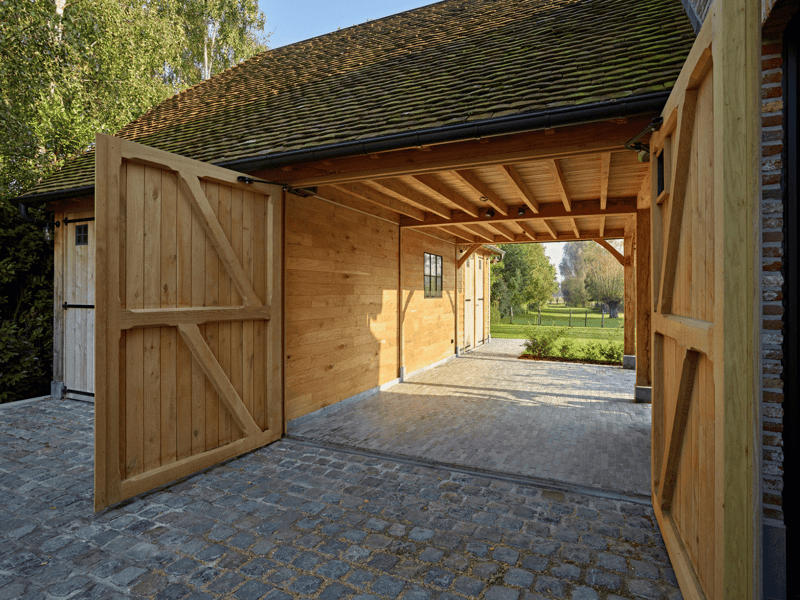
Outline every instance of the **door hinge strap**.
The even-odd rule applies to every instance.
[[[63,309],[75,308],[86,309],[94,309],[96,305],[92,304],[75,304],[64,302],[62,305]]]

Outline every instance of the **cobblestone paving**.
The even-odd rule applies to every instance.
[[[0,599],[80,598],[105,599],[131,597],[161,600],[227,598],[242,600],[308,598],[323,600],[432,599],[482,598],[488,600],[562,598],[576,600],[636,598],[677,600],[681,596],[649,505],[562,492],[449,470],[322,448],[310,444],[285,440],[94,516],[92,509],[92,406],[78,402],[49,400],[0,412]]]
[[[289,428],[291,436],[457,465],[644,495],[650,495],[650,447],[651,405],[634,403],[635,372],[618,367],[518,360],[523,349],[521,340],[495,340],[463,357],[423,373],[371,397]]]

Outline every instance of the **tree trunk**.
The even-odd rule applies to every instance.
[[[513,324],[513,320],[514,316],[513,306],[511,306],[510,309],[510,324]]]
[[[609,318],[618,318],[619,308],[619,302],[610,302],[608,303],[609,313]]]

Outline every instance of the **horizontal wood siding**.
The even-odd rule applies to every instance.
[[[286,203],[285,290],[286,340],[285,416],[287,420],[294,419],[397,378],[397,302],[399,229],[396,224],[366,213],[314,198],[301,198],[288,193]]]
[[[454,320],[456,312],[455,273],[455,259],[454,244],[446,241],[437,239],[421,233],[405,230],[403,234],[402,255],[403,265],[403,309],[402,319],[404,328],[406,373],[410,373],[453,355],[455,351],[454,336]],[[424,298],[423,279],[423,261],[425,252],[443,256],[443,293],[441,298]]]

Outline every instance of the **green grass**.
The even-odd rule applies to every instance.
[[[601,329],[602,320],[600,310],[577,308],[573,308],[572,326],[569,337],[577,343],[588,343],[592,341],[604,341],[621,339],[624,322],[624,313],[620,312],[620,318],[616,319],[605,318]],[[502,319],[500,323],[491,323],[491,337],[514,339],[525,339],[530,326],[538,324],[538,313],[534,312],[523,315],[515,315],[513,325],[508,317]],[[541,311],[541,317],[542,327],[569,327],[569,309],[563,306],[550,305]]]

